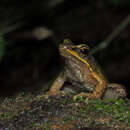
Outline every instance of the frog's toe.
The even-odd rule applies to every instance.
[[[55,97],[63,95],[64,94],[60,91],[56,92],[47,91],[49,92],[47,92],[43,94],[38,96],[38,98],[41,98],[39,99],[43,98],[48,99],[50,97]]]
[[[86,97],[85,102],[86,103],[88,103],[88,100],[93,99],[95,99],[100,98],[96,96],[96,95],[88,93],[83,93],[82,91],[82,93],[75,95],[73,98],[74,101],[79,97],[81,96]]]
[[[85,101],[85,103],[88,103],[88,100],[91,98],[86,98]]]
[[[96,99],[96,98],[92,96],[88,96],[85,100],[85,103],[89,103],[87,102],[91,99]]]
[[[47,99],[53,95],[49,92],[47,92],[42,96],[46,99]]]
[[[88,100],[92,99],[96,99],[100,98],[100,96],[95,94],[88,94],[87,98],[85,99],[85,103],[88,103]]]
[[[74,102],[78,97],[87,97],[89,95],[87,93],[83,93],[82,91],[82,93],[75,95],[73,98]]]
[[[54,97],[58,97],[64,95],[64,92],[63,91],[59,91],[55,92],[48,91],[44,96],[45,98]]]
[[[51,95],[47,92],[47,93],[42,94],[37,96],[37,98],[41,99],[42,98],[48,99]]]

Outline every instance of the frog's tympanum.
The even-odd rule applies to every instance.
[[[96,63],[93,57],[90,53],[89,48],[86,44],[74,45],[69,39],[65,39],[63,43],[61,45],[60,43],[59,49],[60,55],[64,58],[65,62],[65,64],[64,71],[59,74],[59,75],[52,85],[48,93],[46,94],[49,96],[55,96],[59,94],[61,88],[66,81],[71,83],[76,86],[76,85],[81,86],[86,88],[88,92],[87,93],[81,92],[81,93],[74,96],[74,100],[75,99],[79,96],[85,96],[86,98],[85,102],[88,102],[88,99],[95,99],[100,98],[104,96],[109,97],[109,93],[113,93],[116,92],[116,97],[125,97],[126,95],[126,93],[124,88],[122,85],[113,83],[108,83],[108,82],[104,77]]]

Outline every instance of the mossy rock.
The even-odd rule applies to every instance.
[[[100,100],[89,100],[88,104],[84,103],[84,98],[80,98],[75,101],[73,100],[72,96],[69,96],[69,95],[46,99],[40,95],[34,98],[28,95],[22,95],[24,96],[19,96],[14,99],[10,99],[6,98],[4,103],[6,110],[2,108],[2,104],[1,103],[0,114],[0,128],[3,129],[7,128],[10,129],[36,129],[38,130],[43,129],[47,130],[64,129],[64,130],[71,129],[77,129],[86,127],[87,128],[107,128],[112,129],[116,128],[121,129],[130,129],[130,101],[127,99],[122,99],[114,100],[110,99]],[[22,108],[18,107],[21,105]],[[18,108],[20,109],[18,112]],[[17,103],[20,102],[21,100],[21,103]]]

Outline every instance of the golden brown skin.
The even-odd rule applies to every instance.
[[[60,43],[59,49],[60,55],[64,58],[65,62],[65,67],[63,73],[62,71],[52,85],[48,93],[46,94],[49,96],[55,96],[59,94],[60,92],[60,90],[63,85],[65,81],[67,81],[75,85],[77,84],[87,88],[88,92],[89,93],[83,93],[83,92],[79,94],[74,96],[74,100],[75,99],[79,96],[85,96],[86,98],[85,102],[88,102],[88,99],[95,99],[100,98],[104,95],[108,97],[109,93],[104,94],[104,90],[105,92],[107,85],[109,88],[116,89],[117,95],[117,97],[125,97],[126,95],[126,93],[123,87],[124,86],[122,86],[118,84],[111,84],[107,82],[101,71],[97,65],[96,62],[93,57],[89,52],[89,48],[86,44],[74,45],[69,39],[65,39],[63,43],[61,45]]]

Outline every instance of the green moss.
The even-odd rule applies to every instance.
[[[4,112],[3,117],[6,119],[8,119],[13,117],[13,114],[11,113],[7,113],[9,112],[5,113]]]
[[[65,105],[65,104],[69,103],[69,102],[68,98],[63,98],[60,102],[61,105]]]
[[[1,103],[0,110],[0,122],[4,123],[8,120],[10,121],[10,125],[8,126],[12,126],[11,122],[15,123],[14,119],[15,115],[21,122],[21,111],[22,113],[23,128],[30,129],[43,129],[47,130],[53,125],[61,125],[72,124],[76,127],[81,128],[85,126],[91,127],[94,126],[100,126],[100,125],[112,127],[112,128],[115,126],[126,127],[130,126],[130,105],[129,101],[121,99],[115,101],[110,99],[100,100],[90,100],[89,99],[88,104],[84,103],[84,99],[82,98],[75,101],[74,101],[72,96],[63,96],[55,98],[51,98],[45,99],[44,97],[40,98],[35,97],[33,101],[33,96],[24,94],[22,95],[17,95],[15,99],[13,98],[6,99]]]
[[[130,114],[130,109],[128,107],[126,103],[123,99],[115,100],[117,101],[112,100],[108,100],[108,99],[103,101],[95,100],[91,100],[88,105],[90,105],[89,109],[93,110],[93,111],[99,115],[98,113],[102,113],[100,114],[105,115],[111,116],[111,117],[120,121],[128,122],[130,118],[129,112]]]

